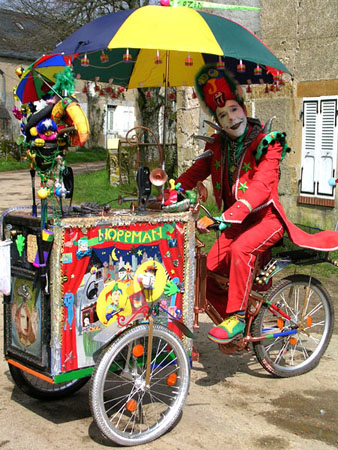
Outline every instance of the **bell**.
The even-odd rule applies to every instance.
[[[151,183],[155,186],[163,186],[167,180],[168,177],[165,171],[159,168],[156,168],[151,171],[149,178]]]

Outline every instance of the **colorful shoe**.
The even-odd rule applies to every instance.
[[[245,328],[245,322],[241,321],[234,315],[232,315],[225,320],[219,325],[211,329],[208,334],[208,338],[216,343],[225,344],[231,341],[236,337],[244,332]]]

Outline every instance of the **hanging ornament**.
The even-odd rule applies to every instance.
[[[260,76],[262,73],[262,69],[257,63],[257,65],[254,69],[254,75],[256,76]]]
[[[127,47],[126,52],[127,53],[123,54],[123,61],[126,62],[130,62],[132,61],[132,57],[129,52],[129,50]]]
[[[223,70],[225,67],[225,65],[223,61],[222,60],[221,56],[219,56],[219,59],[216,65],[217,69],[219,70]]]
[[[124,87],[120,86],[119,88],[118,86],[118,91],[120,94],[124,93],[125,89]]]
[[[276,74],[273,75],[273,78],[274,82],[278,83],[280,81],[281,77],[280,71],[279,73],[277,70]]]
[[[81,62],[81,66],[85,66],[83,67],[89,66],[89,60],[87,56],[87,54],[85,54],[83,58],[82,58],[80,62]]]
[[[107,94],[111,94],[112,92],[112,87],[111,86],[107,86],[105,89],[105,91]]]
[[[190,55],[189,53],[185,60],[185,66],[192,66],[193,64],[193,60]]]
[[[155,56],[155,61],[154,61],[156,65],[161,64],[162,64],[162,58],[159,53],[159,50],[157,50],[156,57]]]
[[[87,94],[88,92],[88,83],[85,83],[82,90],[82,93]]]
[[[111,98],[114,99],[118,98],[117,97],[117,95],[114,89],[111,94]]]
[[[147,90],[145,94],[146,98],[151,98],[152,97],[151,92],[150,90]]]
[[[175,101],[176,97],[175,93],[174,92],[170,92],[168,96],[169,100],[174,101]]]
[[[241,59],[239,63],[237,66],[237,72],[242,73],[244,73],[246,69],[245,63],[244,65]]]
[[[100,57],[100,59],[101,63],[105,63],[109,61],[109,59],[108,55],[105,54],[104,50],[102,50]]]
[[[104,96],[105,94],[104,95],[104,90],[101,88],[99,92],[99,96]]]
[[[251,84],[252,83],[251,80],[247,80],[247,87],[246,92],[248,93],[252,93]]]

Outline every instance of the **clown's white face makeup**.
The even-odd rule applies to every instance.
[[[231,139],[236,139],[240,137],[245,131],[247,123],[247,119],[246,114],[244,110],[237,101],[233,100],[227,100],[224,107],[217,107],[216,114],[218,121],[221,126]]]

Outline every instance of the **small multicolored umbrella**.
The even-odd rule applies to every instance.
[[[190,86],[194,84],[194,75],[205,62],[219,61],[220,68],[223,63],[234,75],[241,84],[272,83],[273,77],[289,71],[259,38],[244,27],[233,21],[216,15],[185,7],[166,8],[159,6],[146,6],[137,9],[121,11],[101,17],[83,26],[56,47],[55,51],[70,55],[80,54],[74,61],[74,72],[83,79],[109,82],[129,88],[168,86]]]
[[[22,103],[34,102],[43,98],[50,91],[56,80],[55,75],[65,69],[66,67],[71,65],[71,58],[68,57],[62,54],[55,54],[51,55],[45,55],[41,57],[28,67],[24,71],[16,88],[15,94],[16,94]]]

